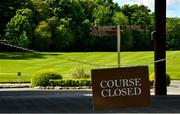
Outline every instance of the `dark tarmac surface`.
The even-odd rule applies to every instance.
[[[172,94],[165,96],[151,96],[152,101],[150,107],[132,108],[121,109],[111,110],[103,110],[93,111],[92,98],[91,90],[44,90],[22,89],[0,89],[0,113],[180,113],[180,92],[179,88],[174,88],[174,91],[172,88],[168,88],[168,92]]]

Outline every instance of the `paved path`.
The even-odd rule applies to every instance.
[[[0,113],[93,113],[92,98],[91,90],[41,90],[27,89],[24,88],[20,89],[0,89]],[[174,93],[176,90],[176,93],[166,96],[152,96],[152,101],[151,106],[142,108],[130,108],[114,110],[106,110],[94,111],[97,113],[105,113],[103,112],[110,113],[141,113],[180,113],[180,91],[178,92],[179,88],[174,88]],[[170,89],[173,90],[171,89],[173,88],[168,88],[168,92],[170,92]]]
[[[93,109],[92,100],[92,94],[91,90],[39,90],[28,88],[17,88],[19,89],[13,88],[9,89],[3,88],[5,89],[0,89],[0,113],[94,113]],[[166,88],[168,89],[168,96],[156,96],[152,95],[154,94],[153,89],[151,89],[151,97],[152,101],[150,106],[148,107],[136,108],[130,108],[114,110],[104,110],[94,111],[97,113],[105,113],[103,112],[110,113],[162,113],[180,113],[180,81],[173,81],[170,87]]]

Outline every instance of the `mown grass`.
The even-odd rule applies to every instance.
[[[58,71],[61,75],[62,73],[63,78],[68,78],[72,77],[72,74],[74,70],[78,67],[84,67],[90,74],[90,69],[117,67],[115,66],[110,66],[112,65],[116,65],[117,63],[117,53],[115,52],[84,52],[62,53],[43,53],[44,55],[30,53],[26,53],[18,52],[20,53],[10,52],[1,52],[0,55],[0,82],[17,82],[18,78],[17,73],[19,70],[22,74],[21,78],[21,82],[29,82],[34,73],[35,73],[40,70],[48,69],[52,69]],[[154,67],[153,60],[154,52],[122,52],[121,55],[121,64],[127,66],[141,65],[148,64],[149,68],[149,72],[150,74],[154,71]],[[168,51],[167,54],[167,73],[170,74],[171,78],[174,79],[180,79],[180,51]]]

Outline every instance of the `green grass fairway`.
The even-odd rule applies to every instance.
[[[85,52],[63,53],[44,53],[47,55],[41,55],[29,53],[23,53],[5,52],[1,52],[0,55],[0,82],[17,82],[18,78],[17,76],[17,72],[22,71],[21,82],[29,82],[34,73],[35,73],[40,70],[49,69],[53,69],[57,71],[61,74],[62,74],[63,78],[68,78],[72,77],[72,72],[78,67],[84,67],[89,73],[91,69],[104,68],[117,67],[115,66],[107,66],[110,65],[116,65],[117,63],[117,53],[115,52]],[[121,55],[121,64],[127,66],[141,65],[148,64],[150,75],[154,70],[153,60],[154,56],[154,52],[122,52]],[[167,54],[167,73],[169,73],[172,79],[180,79],[180,51],[168,51]],[[84,64],[87,63],[89,64]]]

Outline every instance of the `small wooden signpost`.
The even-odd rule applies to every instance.
[[[117,36],[117,53],[118,51],[117,62],[118,68],[99,69],[95,69],[91,70],[92,78],[93,99],[94,110],[99,109],[107,109],[122,108],[133,107],[146,106],[150,105],[150,98],[149,83],[148,74],[149,76],[148,70],[148,66],[127,67],[120,67],[120,51],[121,35],[121,31],[126,30],[139,30],[144,28],[143,26],[139,25],[118,25],[116,26],[100,26],[92,28],[92,30],[91,34],[97,36]]]
[[[19,86],[20,86],[20,82],[21,76],[22,75],[20,69],[20,65],[18,65],[18,72],[17,73]]]
[[[95,36],[117,36],[117,53],[118,51],[117,60],[117,64],[119,68],[120,66],[120,52],[121,36],[121,31],[126,30],[140,30],[144,28],[142,25],[118,25],[114,26],[101,26],[93,27],[91,31],[91,34]]]

